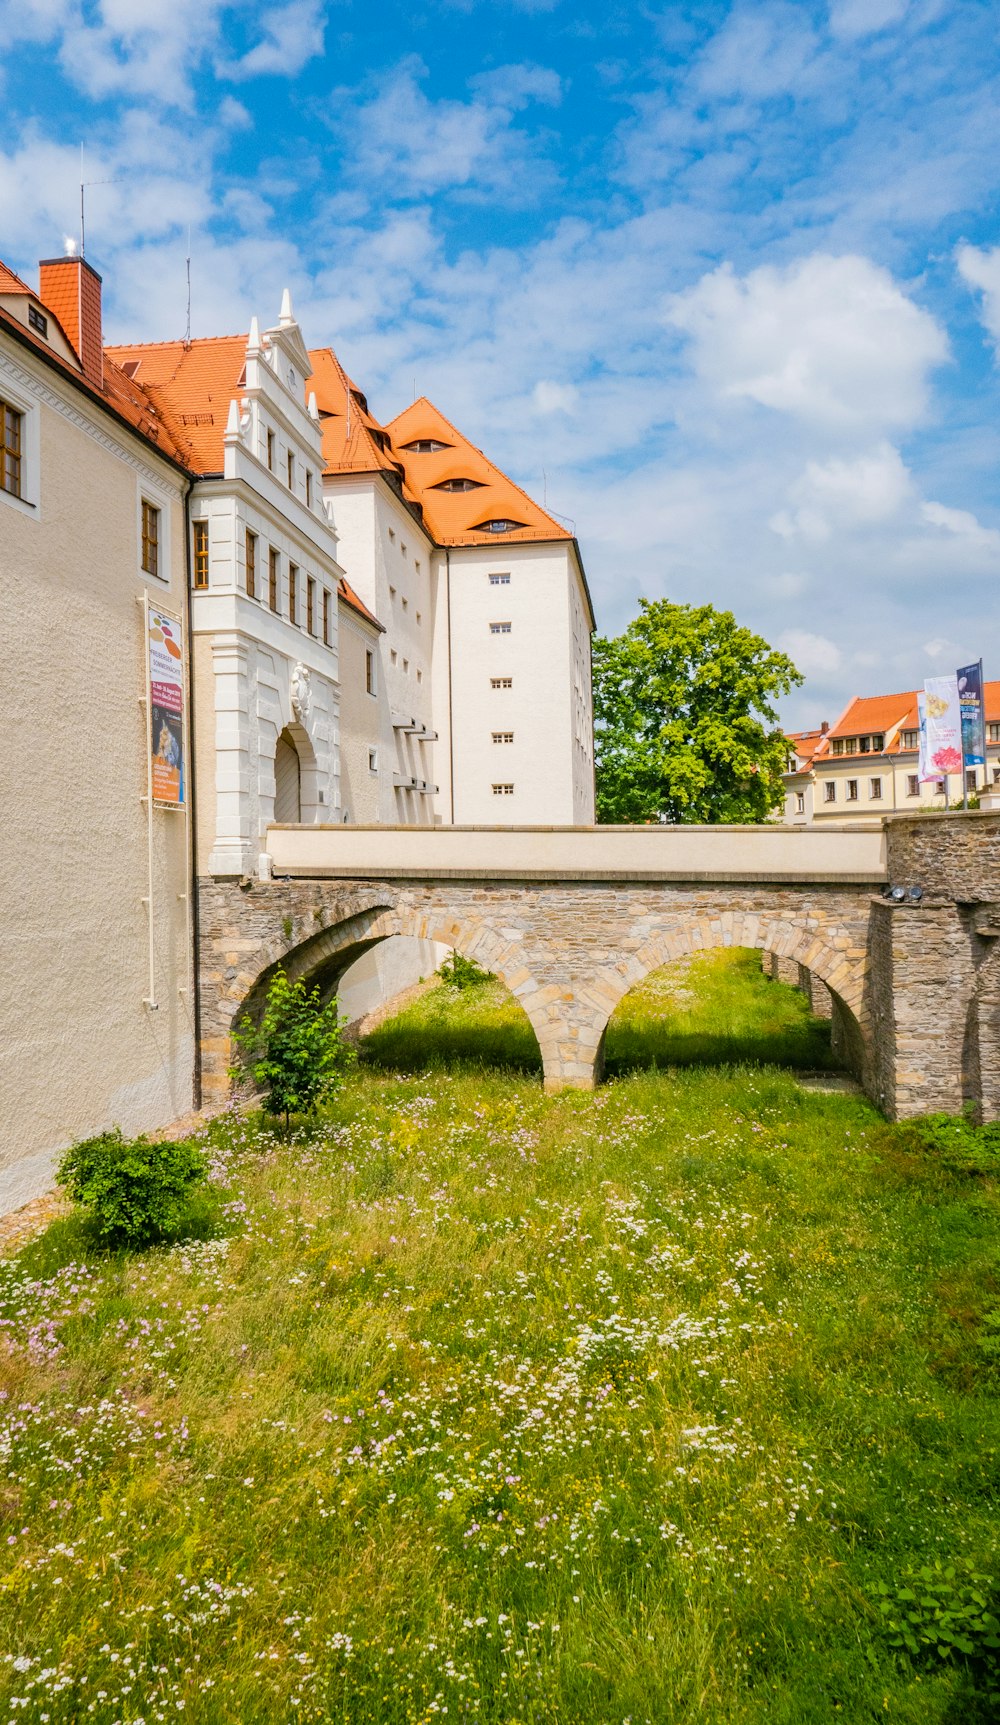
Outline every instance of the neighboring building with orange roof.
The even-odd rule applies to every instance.
[[[918,691],[909,689],[895,694],[853,698],[833,725],[821,727],[819,732],[790,733],[789,740],[795,761],[785,776],[785,820],[792,824],[873,824],[885,816],[918,808],[945,809],[944,785],[939,781],[919,780],[919,738]],[[1000,680],[983,684],[988,757],[985,767],[967,769],[965,790],[974,796],[1000,785]],[[950,804],[962,798],[963,787],[956,777],[948,786]]]
[[[72,255],[41,263],[37,289],[0,264],[0,642],[5,670],[0,686],[5,847],[4,882],[10,913],[0,928],[0,969],[8,980],[0,1036],[0,1102],[6,1127],[0,1161],[0,1211],[48,1189],[57,1155],[69,1142],[119,1124],[129,1134],[162,1126],[191,1107],[194,1051],[187,816],[143,801],[155,755],[168,775],[185,773],[183,724],[162,716],[151,739],[145,653],[145,606],[162,611],[177,654],[184,655],[187,617],[185,504],[190,478],[150,398],[101,351],[101,278],[86,259]]]

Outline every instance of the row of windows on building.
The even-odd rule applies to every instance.
[[[266,462],[269,471],[275,472],[276,442],[275,433],[270,429],[266,430]],[[296,459],[294,451],[289,448],[286,452],[286,468],[288,489],[294,490],[296,481]],[[312,508],[313,492],[313,475],[310,469],[305,468],[304,472],[305,488],[305,501],[308,508]]]
[[[301,597],[305,599],[305,628],[310,635],[319,636],[328,647],[332,642],[332,613],[333,597],[329,589],[321,586],[312,576],[306,576],[303,584],[300,568],[289,559],[287,570],[287,616],[294,625],[301,626]],[[245,585],[247,598],[264,600],[265,592],[269,609],[279,615],[281,594],[281,555],[277,548],[269,546],[265,584],[260,562],[258,535],[248,528],[245,534]],[[196,590],[206,590],[209,585],[209,522],[197,519],[193,524],[193,583]],[[145,541],[145,507],[144,503],[144,545]]]
[[[831,754],[837,756],[853,754],[880,753],[884,746],[884,734],[875,733],[868,735],[831,739]],[[919,747],[919,730],[912,729],[901,732],[901,744],[904,749],[915,750]],[[1000,742],[1000,723],[993,722],[987,726],[989,742]]]
[[[849,778],[843,781],[845,802],[856,802],[860,800],[860,779]],[[868,782],[869,801],[883,801],[883,781],[881,777],[871,777]],[[908,797],[919,797],[923,790],[918,774],[908,774],[906,780],[906,793]],[[828,781],[823,784],[823,805],[837,804],[837,781]],[[976,772],[970,769],[966,774],[966,789],[973,794],[980,789]],[[796,808],[798,813],[805,813],[805,793],[796,793]],[[1000,783],[1000,767],[992,767],[993,784]],[[935,794],[933,790],[927,794]]]

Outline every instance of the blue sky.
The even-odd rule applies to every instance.
[[[385,419],[424,392],[520,481],[577,526],[602,629],[621,630],[642,594],[725,605],[795,656],[808,681],[785,711],[792,722],[834,717],[850,695],[907,687],[980,653],[1000,678],[1000,387],[1000,161],[997,14],[989,0],[682,0],[676,5],[594,5],[591,0],[428,0],[414,5],[240,0],[0,0],[0,95],[7,118],[0,156],[0,255],[27,277],[77,229],[80,141],[88,188],[88,254],[105,276],[106,327],[113,340],[179,337],[185,325],[184,260],[191,228],[195,335],[245,330],[252,312],[272,322],[286,283],[310,344],[332,343]]]

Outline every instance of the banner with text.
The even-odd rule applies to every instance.
[[[147,614],[147,641],[152,793],[154,804],[166,808],[183,809],[185,802],[184,766],[184,718],[183,653],[180,621],[149,606]]]
[[[928,764],[934,769],[935,777],[962,773],[962,719],[957,675],[925,679],[926,751]]]
[[[974,664],[959,668],[957,672],[957,678],[961,709],[962,747],[966,766],[983,766],[986,760],[986,748],[982,660]]]
[[[932,781],[939,781],[941,776],[937,769],[932,766],[929,758],[926,701],[926,694],[922,691],[918,691],[917,696],[919,727],[919,745],[918,776],[919,782]]]

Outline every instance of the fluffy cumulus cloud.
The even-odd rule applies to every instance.
[[[1000,246],[982,249],[966,244],[958,248],[957,261],[959,272],[964,281],[981,296],[981,312],[983,321],[1000,353]]]
[[[312,58],[322,54],[324,43],[324,7],[321,0],[290,0],[289,4],[265,10],[257,21],[259,40],[235,61],[220,61],[219,69],[224,75],[237,79],[247,79],[263,75],[295,76]]]
[[[766,5],[757,1],[736,5],[722,29],[712,38],[698,66],[698,82],[704,93],[725,95],[742,94],[754,97],[769,97],[795,89],[802,83],[818,46],[818,39],[810,26],[804,8],[785,3]]]
[[[835,642],[823,635],[799,629],[787,629],[778,638],[778,645],[793,661],[804,676],[827,675],[838,672],[843,662],[842,652]]]
[[[784,267],[762,265],[741,279],[727,263],[667,302],[666,320],[690,337],[692,360],[700,376],[723,397],[747,399],[828,430],[852,433],[869,428],[914,425],[925,412],[928,372],[948,356],[947,337],[931,315],[908,298],[887,270],[864,257],[814,254]]]
[[[791,507],[778,512],[770,519],[773,530],[785,539],[826,540],[836,531],[883,524],[897,516],[912,494],[912,479],[896,448],[884,441],[855,457],[832,457],[823,462],[811,461],[790,490]]]

